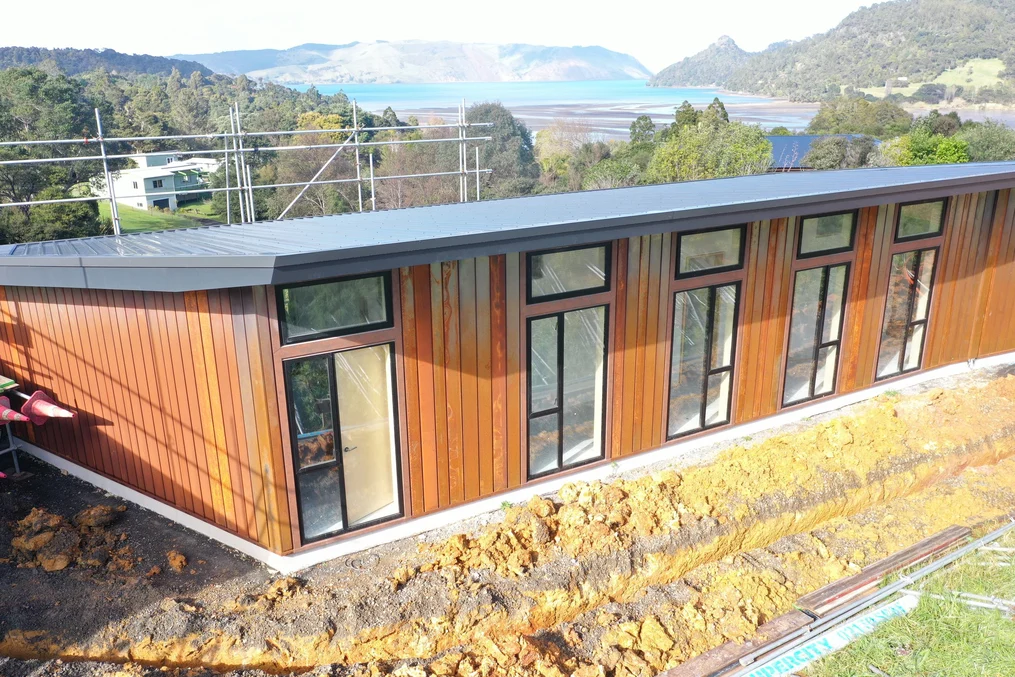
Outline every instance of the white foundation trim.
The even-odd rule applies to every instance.
[[[37,458],[110,493],[154,512],[262,562],[280,573],[293,573],[311,566],[397,540],[411,537],[500,509],[504,502],[515,504],[527,501],[533,496],[552,494],[567,482],[607,480],[619,474],[661,462],[672,461],[682,453],[733,440],[839,409],[874,397],[885,392],[902,389],[937,379],[993,367],[1015,364],[1015,351],[926,371],[839,396],[822,399],[796,409],[743,424],[729,427],[685,441],[677,440],[656,449],[556,478],[551,477],[502,494],[478,500],[361,535],[351,535],[342,541],[286,556],[281,556],[153,498],[22,440],[18,446]]]

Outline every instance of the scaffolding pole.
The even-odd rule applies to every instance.
[[[246,214],[243,202],[243,175],[240,168],[240,155],[237,151],[237,139],[235,135],[235,121],[232,106],[229,110],[232,144],[234,153],[233,157],[237,179],[237,186],[240,192],[238,196],[238,201],[240,216],[240,223],[246,223]],[[226,197],[229,203],[232,197],[227,190]]]
[[[476,201],[478,202],[481,200],[480,195],[480,153],[479,148],[477,145],[475,148],[475,159],[476,181]]]
[[[115,235],[120,235],[121,231],[118,207],[116,200],[115,190],[109,169],[103,134],[100,112],[97,106],[94,111],[97,126],[97,130],[106,184],[107,192],[110,202],[111,218]]]
[[[231,202],[229,192],[230,185],[229,166],[229,157],[228,150],[229,140],[227,138],[223,140],[224,150],[224,160],[223,162],[225,175],[226,201],[226,207],[227,225],[231,225],[232,221],[231,206]]]
[[[243,139],[244,136],[242,128],[240,109],[238,102],[235,102],[236,132],[238,136],[239,150],[241,154],[241,167],[246,183],[248,206],[248,219],[251,223],[256,222],[256,216],[254,212],[253,192],[251,186],[251,174],[245,158],[242,154],[244,152]]]
[[[373,155],[372,152],[369,156],[370,179],[371,201],[371,205],[372,211],[377,211],[376,202],[375,183],[374,168]]]
[[[362,188],[361,175],[359,133],[357,106],[356,100],[353,100],[353,124],[354,131],[353,131],[355,146],[355,156],[358,202],[359,211],[363,212]]]

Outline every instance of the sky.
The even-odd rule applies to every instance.
[[[350,2],[300,2],[293,4],[262,0],[205,0],[175,3],[102,3],[93,6],[70,0],[49,0],[43,3],[5,2],[4,32],[0,33],[0,46],[111,48],[122,52],[161,55],[205,53],[241,49],[286,48],[307,42],[339,44],[355,41],[419,39],[574,46],[597,45],[633,55],[653,72],[702,49],[726,33],[743,48],[755,52],[776,41],[801,38],[830,29],[863,3],[852,0],[723,0],[719,3],[682,0],[643,0],[623,2],[540,0],[407,2],[403,0],[354,4],[358,9],[349,16]]]

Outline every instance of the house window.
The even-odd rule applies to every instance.
[[[925,249],[895,254],[892,259],[885,313],[879,350],[877,370],[877,378],[882,379],[920,369],[925,339],[931,292],[938,249]]]
[[[527,256],[529,273],[527,291],[528,302],[542,302],[567,298],[592,293],[608,291],[610,282],[610,245],[602,245],[591,247],[573,248],[547,252],[531,253]]]
[[[806,218],[802,220],[799,242],[798,257],[802,258],[851,251],[853,247],[853,240],[855,232],[856,212],[825,215]]]
[[[167,165],[173,163],[175,160],[175,158],[171,157],[167,157],[166,159],[166,163]]]
[[[155,180],[153,180],[152,185],[153,188],[163,188],[163,180],[159,179]]]
[[[799,403],[833,393],[835,389],[848,278],[849,263],[842,263],[797,271],[795,278],[783,399],[783,405]]]
[[[739,226],[734,228],[716,229],[679,235],[677,242],[677,256],[676,277],[682,278],[738,269],[742,266],[743,252],[745,241],[745,226]]]
[[[941,234],[945,215],[945,201],[937,201],[900,205],[896,241],[902,241],[936,236]]]
[[[391,327],[393,323],[390,273],[383,273],[341,279],[329,282],[308,284],[281,288],[279,295],[280,318],[282,341],[287,344]]]
[[[739,282],[676,292],[674,299],[674,306],[667,435],[670,439],[679,436],[729,423],[736,338]]]
[[[606,376],[606,340],[608,309],[605,304],[532,318],[528,324],[528,475],[531,479],[596,460],[604,457],[604,443]]]
[[[183,174],[182,177],[182,182],[185,183],[189,183],[190,179],[189,175],[185,174]]]
[[[390,342],[286,361],[284,367],[301,535],[305,543],[395,518],[403,515],[394,384],[394,346]]]
[[[140,188],[139,187],[137,181],[133,182],[133,187],[135,190]]]

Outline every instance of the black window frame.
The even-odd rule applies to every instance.
[[[898,362],[899,370],[889,375],[880,376],[875,372],[875,382],[886,381],[900,376],[922,370],[934,292],[934,286],[938,272],[941,253],[941,246],[934,246],[899,252],[892,255],[892,260],[896,256],[904,256],[911,253],[917,255],[915,268],[916,272],[915,284],[919,281],[920,266],[925,252],[934,251],[934,264],[929,284],[927,299],[927,310],[924,319],[912,321],[916,303],[916,286],[911,290],[908,305],[908,317],[902,347],[899,354]],[[907,369],[903,368],[907,349],[908,338],[918,325],[922,325],[924,329],[919,348],[919,360],[917,366]],[[878,339],[878,354],[876,358],[880,358],[881,345],[883,338],[885,316],[888,311],[887,296],[882,323],[881,335]],[[891,284],[891,274],[889,274],[887,283]],[[877,359],[874,366],[877,371]]]
[[[809,259],[853,252],[856,244],[858,225],[859,209],[838,211],[815,214],[800,217],[799,234],[797,238],[796,257],[799,260]],[[808,220],[831,216],[842,216],[841,215],[852,214],[849,246],[803,253],[802,249],[804,237],[804,222]]]
[[[607,399],[609,380],[609,357],[610,303],[599,303],[574,309],[556,311],[541,315],[526,318],[526,434],[525,445],[527,482],[604,460],[606,456],[606,428],[608,413]],[[566,314],[596,308],[603,308],[604,314],[603,352],[602,417],[601,428],[603,432],[600,456],[567,465],[563,463],[564,425],[564,332]],[[558,322],[557,343],[557,406],[532,412],[532,323],[544,319],[556,317]],[[531,455],[531,421],[535,418],[541,418],[555,413],[557,417],[557,467],[537,474],[532,474],[530,465]]]
[[[732,422],[732,400],[735,384],[733,380],[739,336],[739,322],[742,298],[740,279],[691,289],[682,289],[671,293],[671,304],[675,305],[677,294],[693,292],[705,289],[709,290],[708,323],[706,337],[705,368],[699,414],[700,428],[670,435],[670,409],[669,405],[672,387],[673,350],[677,344],[672,321],[668,329],[671,339],[670,361],[667,376],[668,383],[666,403],[667,407],[665,435],[668,441],[728,425]],[[719,288],[734,286],[736,295],[734,305],[732,341],[733,347],[729,366],[711,369],[712,359],[716,296]],[[724,421],[711,424],[706,424],[706,412],[708,404],[708,393],[709,381],[712,376],[730,372],[730,386],[727,398],[727,415]]]
[[[735,271],[743,269],[745,263],[747,228],[747,224],[738,224],[740,225],[696,229],[684,232],[676,232],[676,255],[674,263],[674,280],[680,280]],[[740,243],[738,255],[738,264],[683,273],[680,272],[682,237],[704,233],[740,229]]]
[[[811,357],[812,370],[808,390],[808,397],[786,403],[786,378],[789,367],[789,339],[786,345],[786,364],[783,370],[783,383],[780,401],[780,408],[787,408],[835,395],[838,387],[838,377],[841,365],[842,351],[842,341],[845,327],[846,313],[849,297],[849,287],[852,262],[851,261],[829,263],[811,268],[802,268],[793,272],[793,292],[788,320],[788,330],[792,332],[792,322],[793,308],[796,298],[796,276],[802,273],[819,269],[823,269],[819,298],[819,306]],[[845,267],[840,323],[837,333],[837,339],[823,343],[821,340],[827,308],[828,282],[831,268]],[[816,381],[818,360],[821,349],[836,346],[836,360],[832,381],[832,387],[828,393],[814,394]]]
[[[391,271],[383,271],[333,278],[280,286],[276,287],[276,303],[281,344],[285,346],[318,340],[393,328],[395,326],[392,281]],[[363,279],[381,277],[383,281],[386,321],[310,333],[294,337],[290,336],[284,294],[286,290]]]
[[[526,252],[525,270],[526,274],[526,305],[533,305],[607,292],[611,291],[612,279],[612,241],[600,243],[576,245],[551,249]],[[586,249],[598,249],[602,247],[605,251],[604,281],[603,285],[549,295],[545,295],[533,297],[532,290],[532,283],[533,257]]]
[[[401,443],[399,438],[398,397],[396,369],[395,341],[385,341],[375,344],[367,344],[342,350],[326,352],[283,360],[283,376],[287,407],[296,502],[301,544],[308,545],[405,517],[405,507],[403,498],[404,482],[401,459]],[[396,400],[392,409],[394,436],[394,456],[397,484],[395,493],[399,512],[350,527],[348,517],[346,484],[343,455],[345,451],[341,439],[341,422],[338,401],[337,379],[335,373],[334,358],[339,352],[388,345],[391,364],[391,395]],[[331,403],[332,427],[334,443],[334,460],[300,468],[297,434],[290,376],[287,364],[323,358],[328,366],[329,392]],[[308,539],[304,529],[302,498],[298,478],[300,474],[328,469],[338,467],[340,487],[342,528]]]
[[[938,199],[922,200],[901,203],[896,206],[894,236],[893,243],[904,243],[943,236],[949,205],[949,198],[936,198]],[[939,226],[936,232],[918,234],[904,237],[900,236],[902,211],[904,207],[931,203],[942,203],[942,208]]]

